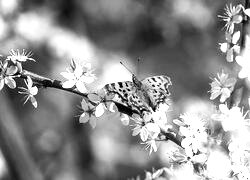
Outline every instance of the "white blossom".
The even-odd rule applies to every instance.
[[[28,88],[21,87],[19,88],[23,91],[19,91],[20,94],[24,94],[26,99],[25,98],[24,104],[29,100],[30,100],[32,104],[36,109],[37,107],[37,102],[35,97],[33,96],[37,95],[38,91],[38,88],[35,86],[33,86],[33,82],[31,78],[28,75],[27,80],[24,80],[27,87]]]
[[[211,91],[210,89],[211,94],[210,99],[213,100],[219,96],[221,96],[220,98],[220,102],[224,102],[229,96],[230,98],[231,93],[233,90],[234,86],[236,82],[236,79],[234,78],[229,78],[227,73],[222,72],[220,75],[218,72],[217,77],[218,78],[214,78],[212,83],[210,84],[211,86]]]
[[[70,67],[72,68],[67,68],[65,72],[60,73],[63,77],[67,79],[63,84],[62,83],[63,88],[74,88],[75,85],[76,87],[80,92],[85,93],[87,92],[85,85],[86,82],[88,84],[93,82],[96,78],[94,74],[92,74],[91,65],[90,63],[83,64],[75,63]]]

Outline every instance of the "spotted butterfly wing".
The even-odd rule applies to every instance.
[[[105,85],[104,89],[109,93],[114,93],[118,95],[115,100],[122,104],[140,113],[143,111],[149,111],[149,108],[147,104],[138,96],[137,92],[137,88],[135,84],[133,82],[129,81],[123,81],[125,82],[121,82],[113,83]]]
[[[108,93],[114,93],[118,95],[118,102],[135,110],[140,114],[145,111],[151,111],[151,109],[155,111],[159,104],[165,101],[170,94],[168,88],[168,86],[172,84],[171,83],[170,78],[166,76],[155,76],[147,78],[140,82],[134,74],[132,77],[133,82],[128,81],[109,84],[108,83],[105,87]]]
[[[168,87],[170,85],[172,85],[170,78],[167,76],[162,75],[160,76],[156,76],[145,78],[146,79],[142,80],[142,84],[144,91],[146,91],[148,96],[150,100],[150,107],[154,110],[157,108],[160,103],[164,103],[170,94]]]

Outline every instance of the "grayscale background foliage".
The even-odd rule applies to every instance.
[[[225,56],[219,51],[218,43],[224,40],[222,28],[224,24],[216,15],[223,13],[226,0],[132,0],[55,0],[51,1],[47,0],[0,0],[0,54],[7,55],[10,49],[25,49],[30,50],[34,53],[33,57],[37,62],[29,62],[25,64],[26,68],[39,74],[58,79],[64,79],[59,75],[69,64],[71,58],[92,63],[98,80],[88,88],[95,89],[111,82],[130,80],[131,76],[118,62],[123,61],[141,79],[149,76],[165,74],[171,77],[173,85],[170,89],[172,94],[173,106],[169,116],[175,117],[181,112],[206,109],[209,103],[209,77],[214,77],[216,73],[226,66]],[[124,179],[145,173],[143,169],[148,170],[168,165],[164,151],[170,146],[166,143],[161,143],[159,153],[153,153],[150,157],[139,143],[139,138],[131,136],[130,128],[123,126],[116,116],[107,116],[97,123],[97,128],[93,130],[88,124],[79,124],[78,119],[79,112],[80,98],[75,95],[53,89],[41,89],[37,97],[39,107],[35,110],[29,103],[23,106],[21,100],[22,96],[15,90],[4,88],[0,95],[0,118],[6,118],[3,114],[3,106],[8,107],[4,110],[4,114],[11,114],[16,126],[21,129],[30,156],[47,179],[55,180],[106,179]],[[11,174],[4,162],[4,157],[0,158],[0,179],[14,179],[15,175]],[[139,66],[137,62],[137,58],[141,59]]]

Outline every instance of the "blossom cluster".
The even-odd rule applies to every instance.
[[[15,89],[17,86],[16,81],[15,83],[15,78],[20,77],[20,74],[21,76],[23,70],[22,65],[27,61],[36,61],[31,57],[33,53],[23,50],[21,51],[17,49],[18,50],[11,50],[10,53],[5,59],[0,61],[0,90],[2,90],[5,84],[6,85],[11,89]],[[27,88],[21,87],[19,87],[21,91],[19,93],[25,95],[25,99],[24,103],[25,103],[29,100],[30,100],[32,104],[36,109],[37,105],[37,102],[34,96],[38,93],[38,88],[35,86],[33,86],[33,82],[31,78],[28,75],[24,81]]]
[[[156,142],[161,134],[162,131],[167,132],[172,128],[172,125],[170,125],[167,119],[166,113],[168,109],[168,107],[166,104],[162,104],[158,110],[157,111],[147,112],[143,113],[143,116],[139,116],[138,114],[133,114],[131,118],[131,120],[134,122],[133,126],[134,126],[132,135],[134,136],[139,135],[141,140],[142,140],[142,144],[146,144],[146,149],[150,148],[149,149],[149,150],[150,155],[153,151],[156,152],[157,150]]]
[[[249,54],[250,56],[249,50],[250,44],[248,35],[243,35],[247,37],[241,37],[243,36],[240,31],[235,31],[235,25],[239,25],[245,21],[250,17],[250,8],[245,9],[241,4],[234,6],[231,4],[228,6],[226,6],[224,15],[219,15],[219,17],[223,19],[222,20],[226,22],[225,27],[226,29],[225,34],[225,38],[226,42],[222,43],[219,43],[221,51],[226,54],[226,58],[227,62],[232,62],[236,61],[239,66],[241,66],[241,70],[238,74],[239,79],[240,78],[248,78],[249,81],[250,79],[250,71]],[[241,41],[239,44],[239,40],[244,38],[246,42]],[[247,47],[245,49],[241,49],[241,46]],[[244,43],[246,44],[241,44]]]
[[[67,79],[62,85],[63,88],[75,88],[82,93],[84,93],[88,92],[85,85],[86,83],[88,84],[94,82],[96,78],[94,74],[92,73],[93,71],[91,68],[91,64],[89,63],[79,63],[72,59],[71,62],[70,67],[68,68],[66,68],[66,72],[61,72],[61,75],[66,79]]]

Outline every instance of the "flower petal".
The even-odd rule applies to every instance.
[[[75,82],[76,81],[71,80],[63,82],[62,87],[65,88],[71,88],[77,83]]]
[[[61,72],[60,74],[66,79],[70,80],[74,80],[75,78],[74,74],[69,72]]]
[[[154,123],[147,123],[145,126],[149,132],[153,133],[152,138],[154,139],[159,135],[160,131],[160,129],[158,125]]]
[[[212,91],[210,98],[210,100],[213,100],[217,98],[221,93],[221,91]]]
[[[110,102],[110,105],[108,109],[110,112],[114,112],[113,113],[118,111],[118,109],[116,105],[114,105],[116,104],[112,102],[111,104]]]
[[[78,79],[82,76],[83,72],[83,71],[82,67],[78,64],[76,64],[76,69],[75,67],[74,74],[77,79]]]
[[[82,82],[89,84],[93,82],[94,82],[95,78],[94,76],[90,76],[82,75],[80,79]]]
[[[140,133],[141,127],[137,126],[133,129],[132,136],[136,136]]]
[[[228,108],[225,104],[220,104],[219,106],[219,110],[224,114],[228,114],[230,112]]]
[[[3,88],[5,83],[4,79],[0,79],[0,92]]]
[[[226,53],[228,49],[228,43],[221,43],[219,44],[220,46],[220,50],[224,53]]]
[[[222,92],[220,100],[221,104],[222,103],[229,97],[230,97],[231,91],[227,88],[222,88]]]
[[[229,87],[234,86],[237,80],[235,79],[237,78],[230,78],[226,80],[224,84],[224,86]]]
[[[36,109],[38,105],[36,100],[35,97],[31,96],[29,97],[31,98],[29,98],[32,104]]]
[[[250,17],[250,8],[246,9],[245,8],[244,12],[246,15]]]
[[[38,92],[38,88],[35,86],[33,86],[33,87],[29,89],[30,94],[34,96],[35,94],[36,96]]]
[[[237,32],[233,34],[232,41],[233,44],[237,44],[238,41],[240,37],[240,31],[237,31]]]
[[[173,123],[179,126],[186,126],[184,125],[186,124],[181,121],[177,119],[175,119],[174,118]]]
[[[96,107],[95,112],[95,116],[98,117],[102,116],[103,115],[105,111],[103,103],[101,103]]]
[[[102,100],[100,96],[98,95],[100,94],[91,93],[89,94],[88,95],[89,100],[93,102],[98,103]]]
[[[11,67],[7,68],[6,75],[13,75],[17,73],[18,69],[16,66],[9,66]]]
[[[88,109],[88,105],[84,98],[83,98],[81,102],[81,106],[83,110],[83,111],[87,111]]]
[[[85,123],[88,122],[90,117],[89,118],[89,114],[84,112],[85,113],[82,113],[79,119],[80,124],[81,123]]]
[[[82,93],[86,93],[87,91],[87,90],[84,83],[80,81],[77,81],[76,84],[77,89]]]
[[[125,114],[122,113],[121,118],[121,120],[122,124],[126,126],[129,125],[129,116]],[[136,133],[136,135],[137,135],[137,134]]]
[[[233,62],[233,56],[234,58],[233,53],[233,49],[231,48],[229,49],[228,50],[226,56],[226,60],[229,62]]]
[[[91,116],[89,122],[92,128],[95,128],[97,123],[97,118],[95,116]]]
[[[8,87],[12,89],[16,88],[16,84],[15,80],[11,77],[5,77],[5,83]]]
[[[140,131],[140,137],[143,142],[144,142],[148,139],[149,133],[146,127],[142,127]]]

